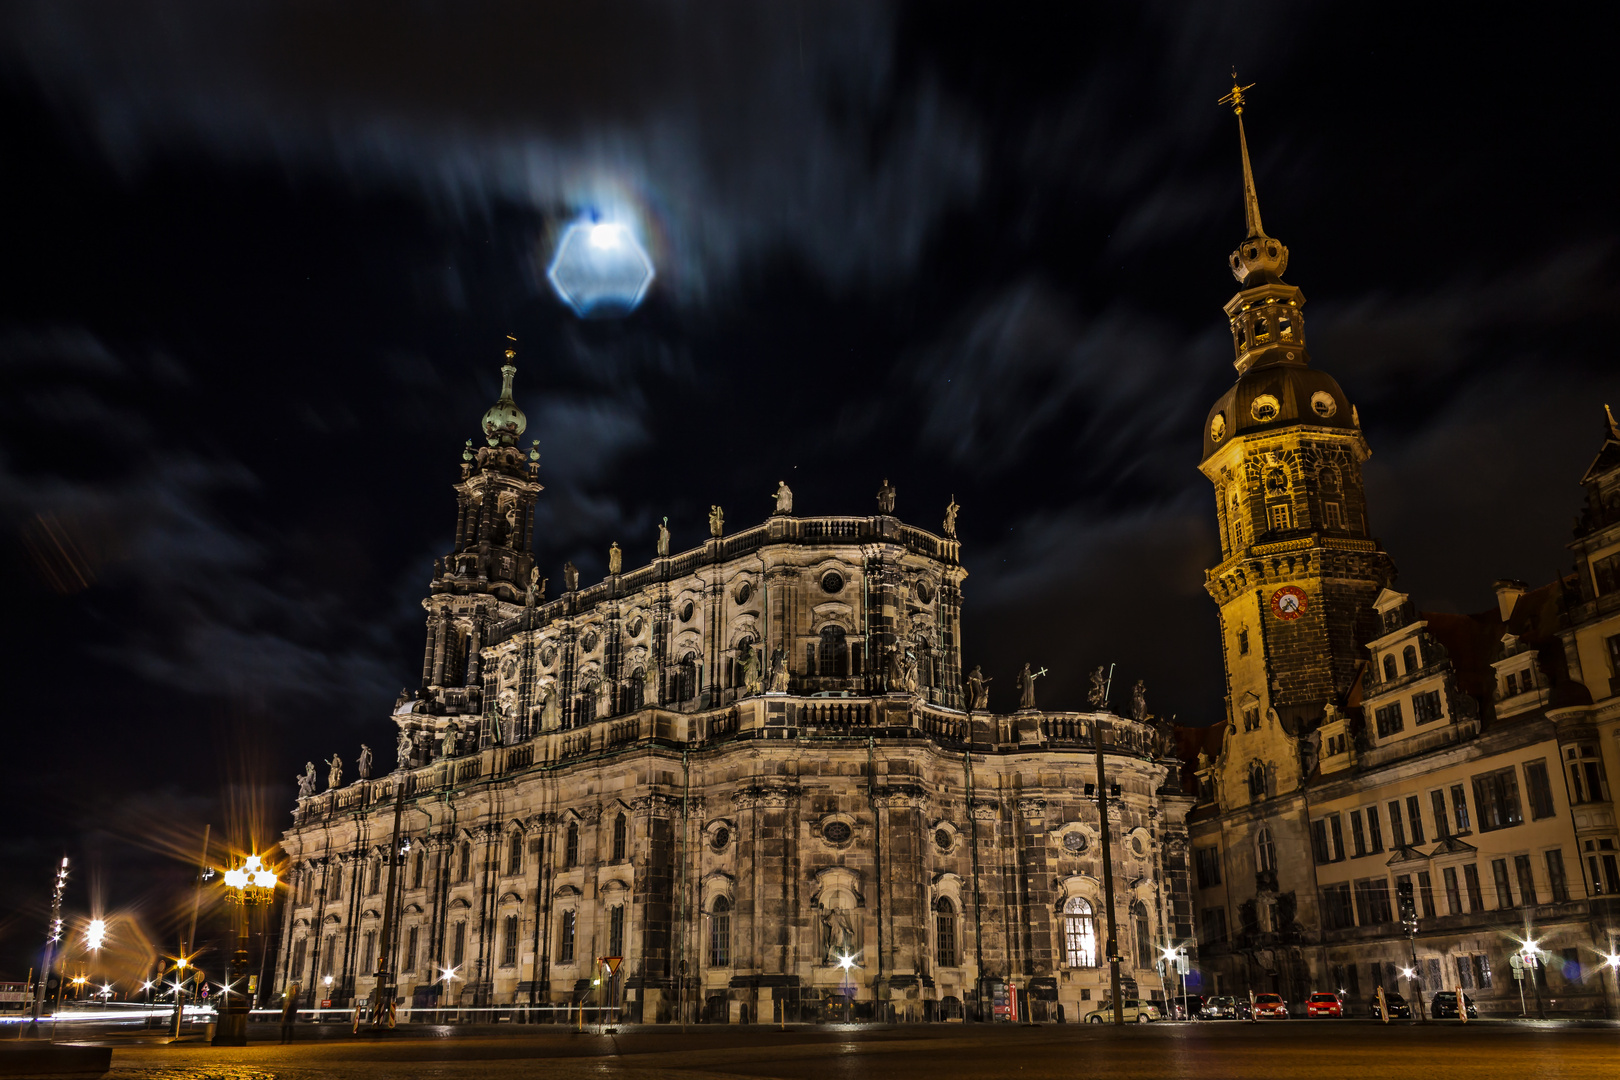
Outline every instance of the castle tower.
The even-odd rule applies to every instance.
[[[462,454],[461,480],[453,486],[457,499],[457,516],[452,550],[435,563],[429,596],[423,602],[428,614],[420,696],[428,699],[428,711],[443,715],[480,714],[482,683],[478,650],[488,641],[491,624],[518,615],[524,608],[534,561],[532,553],[535,501],[543,487],[537,480],[539,464],[538,439],[527,453],[516,444],[526,428],[526,417],[512,397],[516,350],[507,348],[500,397],[481,420],[486,446],[476,447],[470,438]]]
[[[1355,410],[1333,377],[1309,366],[1300,289],[1283,281],[1289,249],[1263,229],[1242,117],[1245,89],[1235,85],[1227,99],[1238,116],[1247,234],[1228,260],[1240,289],[1225,306],[1233,341],[1237,382],[1212,406],[1205,425],[1200,469],[1214,487],[1222,560],[1207,573],[1206,588],[1219,607],[1227,683],[1228,737],[1223,755],[1222,800],[1228,807],[1285,794],[1298,788],[1307,768],[1296,739],[1315,727],[1328,705],[1343,706],[1365,657],[1359,643],[1374,635],[1372,602],[1395,575],[1394,566],[1371,533],[1360,468],[1370,454]]]

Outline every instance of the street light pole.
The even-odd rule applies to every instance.
[[[39,1022],[49,974],[54,963],[55,946],[60,941],[62,932],[61,905],[68,875],[68,858],[64,856],[58,869],[54,885],[51,920],[49,924],[46,951],[39,979],[36,983],[32,1015],[27,1031],[28,1037],[37,1037]]]
[[[1093,723],[1093,738],[1096,758],[1098,806],[1099,810],[1106,926],[1106,950],[1110,973],[1110,999],[1113,1005],[1113,1021],[1117,1026],[1124,1023],[1119,955],[1117,949],[1113,872],[1107,801],[1108,796],[1103,751],[1104,736],[1108,729],[1105,722],[1098,720]]]
[[[225,982],[224,1000],[219,1013],[219,1023],[212,1046],[245,1046],[247,1041],[247,1023],[252,1004],[247,989],[249,959],[248,955],[249,915],[251,907],[270,902],[273,898],[277,875],[262,864],[258,854],[252,854],[241,867],[229,869],[223,874],[228,900],[238,909],[233,923],[235,940],[233,952]],[[233,997],[229,989],[233,983],[240,984],[239,992]]]
[[[375,975],[371,1016],[373,1025],[388,1030],[394,1026],[396,988],[393,970],[394,938],[398,929],[395,913],[396,885],[401,862],[400,845],[400,833],[406,785],[408,775],[403,768],[395,771],[395,809],[392,835],[389,847],[389,863],[385,899],[384,917],[378,954],[378,968]]]

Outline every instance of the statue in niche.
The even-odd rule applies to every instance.
[[[791,514],[793,497],[791,489],[784,481],[779,481],[778,488],[774,494],[775,502],[775,514],[782,515]]]
[[[670,535],[667,525],[668,517],[664,516],[658,527],[658,535],[656,551],[658,557],[668,557],[670,548]]]
[[[957,516],[960,509],[954,498],[953,494],[945,512],[943,527],[944,535],[949,538],[955,538]]]
[[[508,526],[508,533],[509,537],[516,533],[517,525],[517,507],[515,503],[509,506],[504,515]]]
[[[828,966],[836,966],[843,957],[852,957],[857,953],[853,926],[848,912],[844,908],[823,906],[820,913],[823,935],[823,963]]]
[[[411,765],[413,753],[413,741],[410,733],[401,728],[396,745],[396,769],[406,769]]]
[[[770,693],[787,693],[789,677],[785,662],[785,654],[781,646],[772,651],[768,689]]]
[[[531,608],[535,606],[540,596],[541,591],[538,587],[539,579],[539,572],[537,567],[532,567],[529,573],[528,582],[525,598],[525,606]]]
[[[709,515],[709,528],[711,537],[718,539],[723,536],[723,508],[717,504],[712,504]]]
[[[884,670],[885,689],[889,691],[900,691],[903,675],[901,661],[902,657],[901,650],[897,647],[891,647],[886,650]]]
[[[918,664],[914,650],[908,648],[903,651],[900,662],[900,689],[908,693],[913,693],[917,690],[918,682],[917,678]]]
[[[556,725],[558,717],[557,695],[554,684],[548,683],[540,686],[537,692],[540,700],[537,709],[542,727],[548,729]]]
[[[886,476],[877,494],[878,506],[881,514],[889,515],[894,513],[896,491],[890,484]]]
[[[1132,719],[1143,722],[1149,720],[1145,695],[1145,682],[1139,678],[1132,689],[1132,702],[1131,711]]]
[[[573,592],[578,590],[578,580],[579,576],[578,569],[570,562],[565,562],[564,571],[565,592]]]
[[[305,771],[296,778],[298,786],[298,795],[300,799],[311,797],[316,793],[317,777],[315,765],[311,762],[307,762]]]
[[[620,574],[622,570],[622,552],[619,545],[615,541],[611,543],[608,559],[608,570],[609,574],[615,576]]]
[[[1108,692],[1108,682],[1104,667],[1099,665],[1090,676],[1090,689],[1088,693],[1088,699],[1093,708],[1100,711],[1106,709]]]
[[[968,706],[970,710],[984,710],[988,708],[988,683],[994,679],[983,677],[980,665],[975,665],[967,678]]]
[[[502,740],[502,734],[499,715],[494,709],[485,713],[482,719],[483,734],[491,745],[500,745]]]
[[[328,766],[328,790],[341,787],[342,773],[342,763],[339,755],[334,754],[332,758],[325,762]]]
[[[459,726],[455,721],[451,721],[443,730],[441,736],[442,757],[449,758],[455,756],[457,751],[459,732]]]
[[[744,696],[751,696],[759,694],[762,688],[759,651],[754,648],[752,640],[745,638],[739,648],[739,660],[741,667],[741,680]]]
[[[357,774],[361,780],[369,780],[371,776],[371,771],[373,760],[373,753],[367,744],[362,743],[360,753],[357,760],[356,767]]]
[[[1197,755],[1197,762],[1196,769],[1199,771],[1206,771],[1210,766],[1210,759],[1206,751],[1199,751]]]

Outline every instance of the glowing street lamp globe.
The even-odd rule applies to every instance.
[[[564,231],[546,275],[558,296],[582,317],[609,317],[627,314],[641,303],[654,277],[654,268],[650,258],[630,228],[622,223],[585,221],[571,224]]]

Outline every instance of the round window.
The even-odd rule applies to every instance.
[[[1132,836],[1130,842],[1130,846],[1133,853],[1139,857],[1145,856],[1147,848],[1146,842],[1143,836],[1139,833]]]
[[[1322,418],[1331,418],[1336,412],[1337,406],[1332,394],[1326,391],[1316,391],[1311,398],[1311,406],[1313,411]]]
[[[734,593],[734,599],[737,604],[743,604],[747,603],[751,596],[751,586],[749,582],[745,581],[738,585]]]
[[[691,600],[687,600],[682,606],[680,610],[680,618],[682,622],[690,622],[693,617],[695,610],[695,605]]]
[[[918,584],[916,591],[916,596],[919,602],[926,605],[932,602],[933,596],[933,591],[931,586],[926,581]]]
[[[934,839],[937,847],[942,851],[949,851],[952,845],[952,836],[949,830],[942,828],[935,830]]]
[[[1263,394],[1256,397],[1251,404],[1251,414],[1257,421],[1268,422],[1277,418],[1280,412],[1280,407],[1277,398],[1269,394]]]
[[[853,832],[847,823],[840,821],[833,821],[825,826],[822,831],[823,838],[834,844],[842,844],[848,842]]]
[[[1226,432],[1226,423],[1224,412],[1217,412],[1211,421],[1210,434],[1213,441],[1218,442],[1222,440]]]
[[[644,627],[643,620],[640,616],[634,616],[630,621],[627,628],[629,635],[633,638],[640,636]]]
[[[593,630],[588,630],[581,636],[581,647],[586,652],[590,652],[596,649],[599,642],[598,634]]]
[[[539,656],[540,661],[543,666],[549,667],[554,664],[557,654],[556,647],[548,643],[542,647]]]
[[[729,843],[730,839],[730,833],[728,827],[722,826],[714,830],[711,839],[711,846],[716,852],[724,850]]]
[[[821,586],[826,593],[835,594],[842,591],[845,583],[843,575],[836,571],[829,571],[821,578]]]
[[[1065,834],[1063,838],[1063,847],[1072,854],[1082,854],[1088,847],[1088,840],[1086,835],[1079,831],[1072,831]]]

